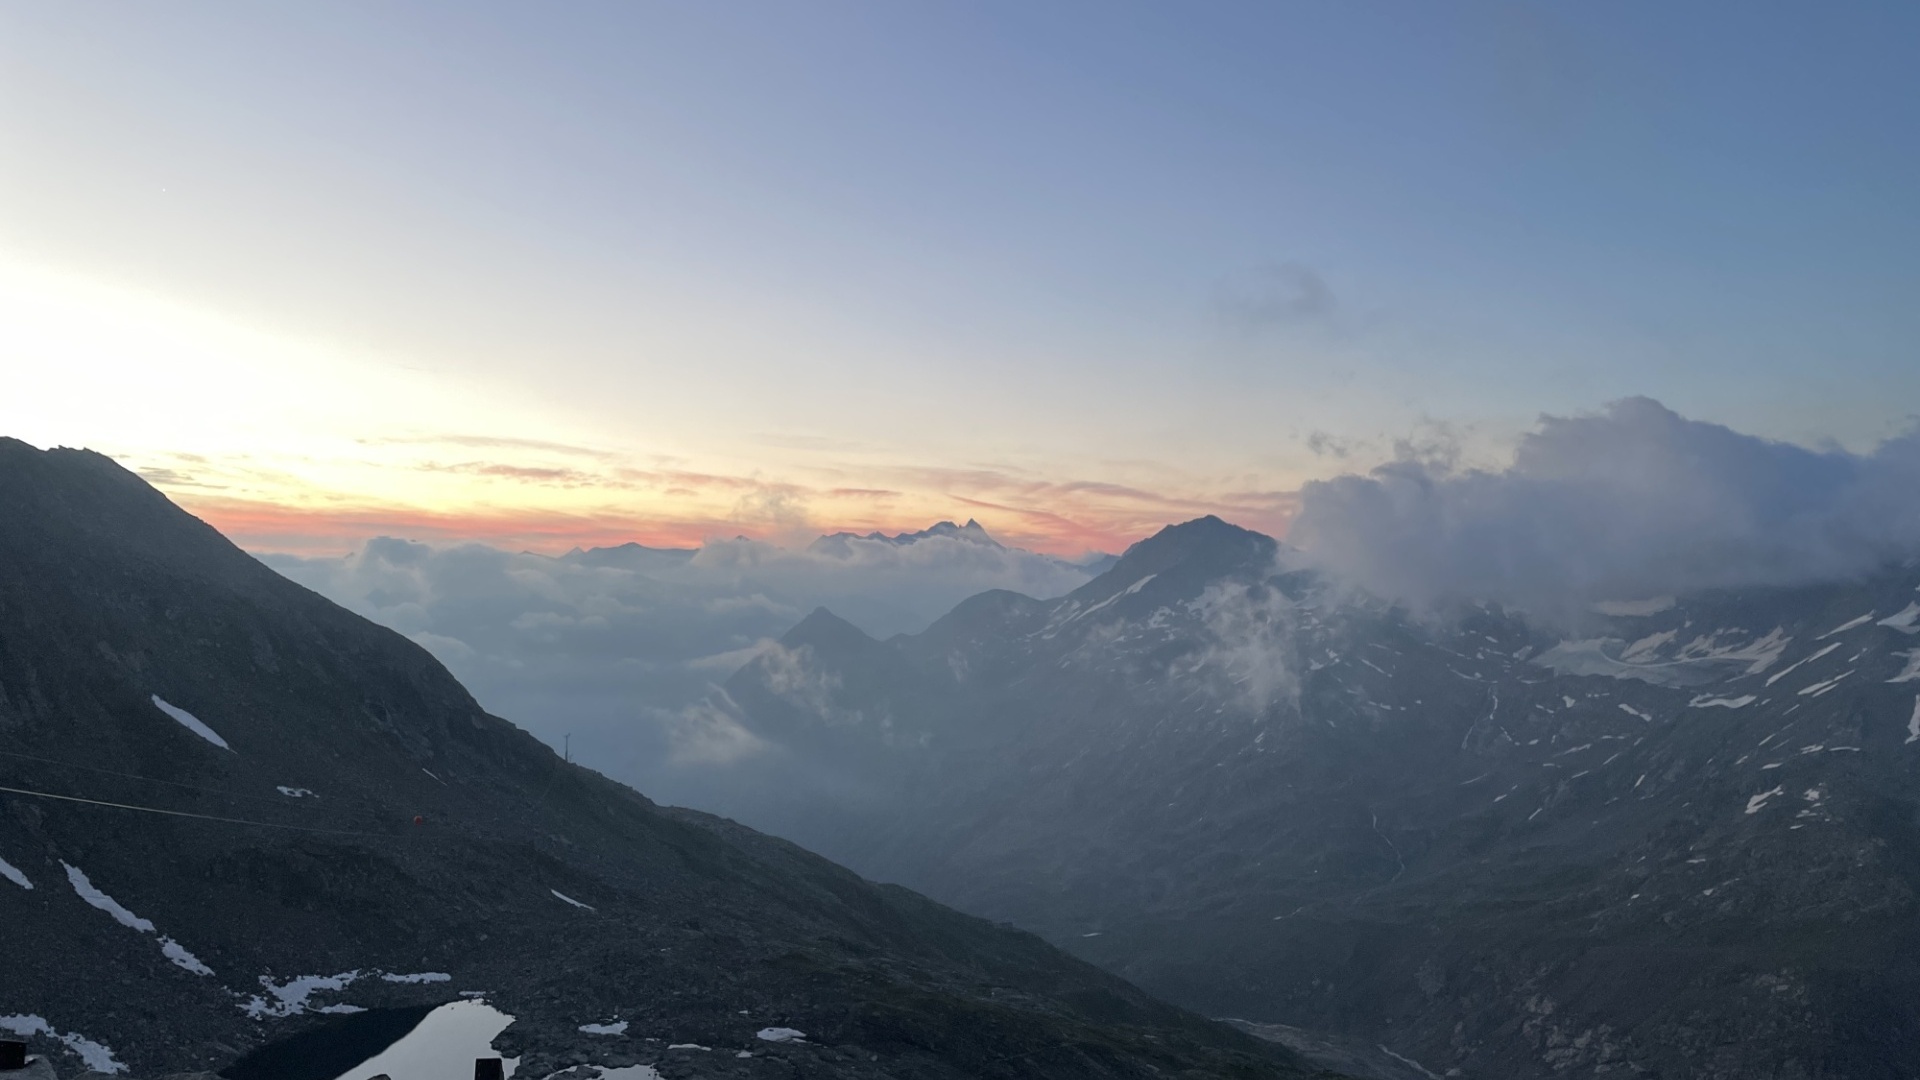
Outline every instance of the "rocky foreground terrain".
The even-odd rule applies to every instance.
[[[431,1005],[477,994],[518,1019],[496,1044],[521,1059],[519,1076],[542,1077],[571,1066],[652,1065],[662,1077],[1299,1077],[1314,1073],[1285,1049],[1169,1006],[1024,932],[961,915],[902,888],[877,886],[795,846],[707,815],[659,807],[487,713],[423,650],[279,577],[101,455],[0,442],[0,789],[0,1028],[23,1034],[67,1076],[86,1066],[138,1076],[227,1068],[247,1053],[359,1009]],[[805,1033],[775,1045],[755,1036],[769,1027]]]
[[[1414,614],[1343,587],[1270,539],[1209,518],[1171,528],[1135,546],[1107,573],[1058,601],[991,592],[965,602],[922,634],[877,641],[823,610],[737,674],[714,701],[769,744],[737,813],[881,880],[901,881],[969,912],[1017,922],[1179,1004],[1280,1037],[1371,1075],[1895,1080],[1920,1060],[1920,569],[1896,565],[1860,581],[1672,597],[1624,597],[1551,624],[1481,604]]]

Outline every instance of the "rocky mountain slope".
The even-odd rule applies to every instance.
[[[64,1063],[147,1074],[222,1067],[249,1050],[352,1008],[442,1002],[477,993],[519,1018],[500,1045],[522,1055],[521,1075],[540,1077],[569,1064],[655,1064],[663,1076],[1015,1077],[1291,1077],[1305,1074],[1292,1055],[1159,1002],[1027,934],[954,913],[901,888],[875,886],[796,847],[705,815],[666,808],[556,755],[507,721],[485,713],[427,652],[279,577],[101,455],[0,441],[0,799],[0,1023]],[[804,1042],[756,1039],[767,1028],[795,1028]]]
[[[1341,1036],[1428,1076],[1907,1077],[1920,1054],[1915,890],[1920,881],[1920,569],[1899,565],[1865,581],[1669,598],[1625,598],[1555,630],[1488,606],[1418,617],[1342,588],[1269,539],[1209,518],[1168,529],[1131,549],[1109,572],[1056,602],[992,592],[968,600],[921,635],[880,642],[819,611],[727,684],[724,704],[773,747],[757,767],[795,778],[739,812],[879,879],[901,881],[966,910],[1017,923],[1197,1011]]]

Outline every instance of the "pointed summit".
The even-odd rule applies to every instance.
[[[1164,573],[1177,566],[1191,569],[1211,577],[1265,565],[1274,559],[1280,544],[1263,534],[1231,524],[1212,514],[1179,524],[1166,527],[1156,534],[1129,547],[1108,573],[1122,577],[1136,578],[1143,575]]]
[[[850,622],[822,606],[816,608],[799,623],[781,637],[780,643],[791,650],[810,645],[819,653],[836,654],[852,649],[860,649],[876,644],[875,639]]]
[[[975,519],[969,518],[964,525],[956,525],[950,520],[944,520],[918,533],[903,533],[890,538],[893,543],[907,543],[934,537],[943,537],[997,547],[1001,547]]]

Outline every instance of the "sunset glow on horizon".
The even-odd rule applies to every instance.
[[[1720,38],[1713,17],[1421,10],[1390,21],[1350,9],[1133,9],[588,7],[561,14],[514,8],[340,7],[321,17],[200,5],[166,11],[67,4],[0,13],[0,132],[14,166],[0,173],[0,434],[109,453],[254,551],[347,552],[377,534],[548,551],[628,541],[680,546],[739,535],[792,544],[829,531],[900,532],[973,516],[1001,541],[1061,555],[1118,550],[1167,524],[1209,514],[1284,535],[1303,484],[1404,459],[1501,468],[1540,414],[1575,415],[1645,393],[1688,415],[1789,442],[1863,449],[1904,429],[1920,390],[1920,309],[1904,302],[1920,235],[1908,199],[1916,152],[1881,144],[1905,123],[1908,99],[1849,85],[1850,64],[1802,87],[1774,83],[1802,42],[1766,17],[1722,62],[1763,100],[1723,101],[1695,83],[1689,42]],[[1813,142],[1882,161],[1829,184]],[[1808,93],[1871,107],[1810,113]]]

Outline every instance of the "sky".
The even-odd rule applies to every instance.
[[[1058,554],[1118,549],[1165,523],[1211,513],[1281,536],[1314,485],[1401,460],[1507,464],[1544,415],[1594,415],[1642,394],[1689,418],[1828,453],[1864,454],[1909,430],[1920,393],[1920,207],[1920,9],[1910,4],[1059,3],[117,5],[5,5],[0,18],[0,434],[110,452],[253,551],[351,552],[376,535],[556,552],[578,545],[905,529],[974,516],[1003,541]]]

